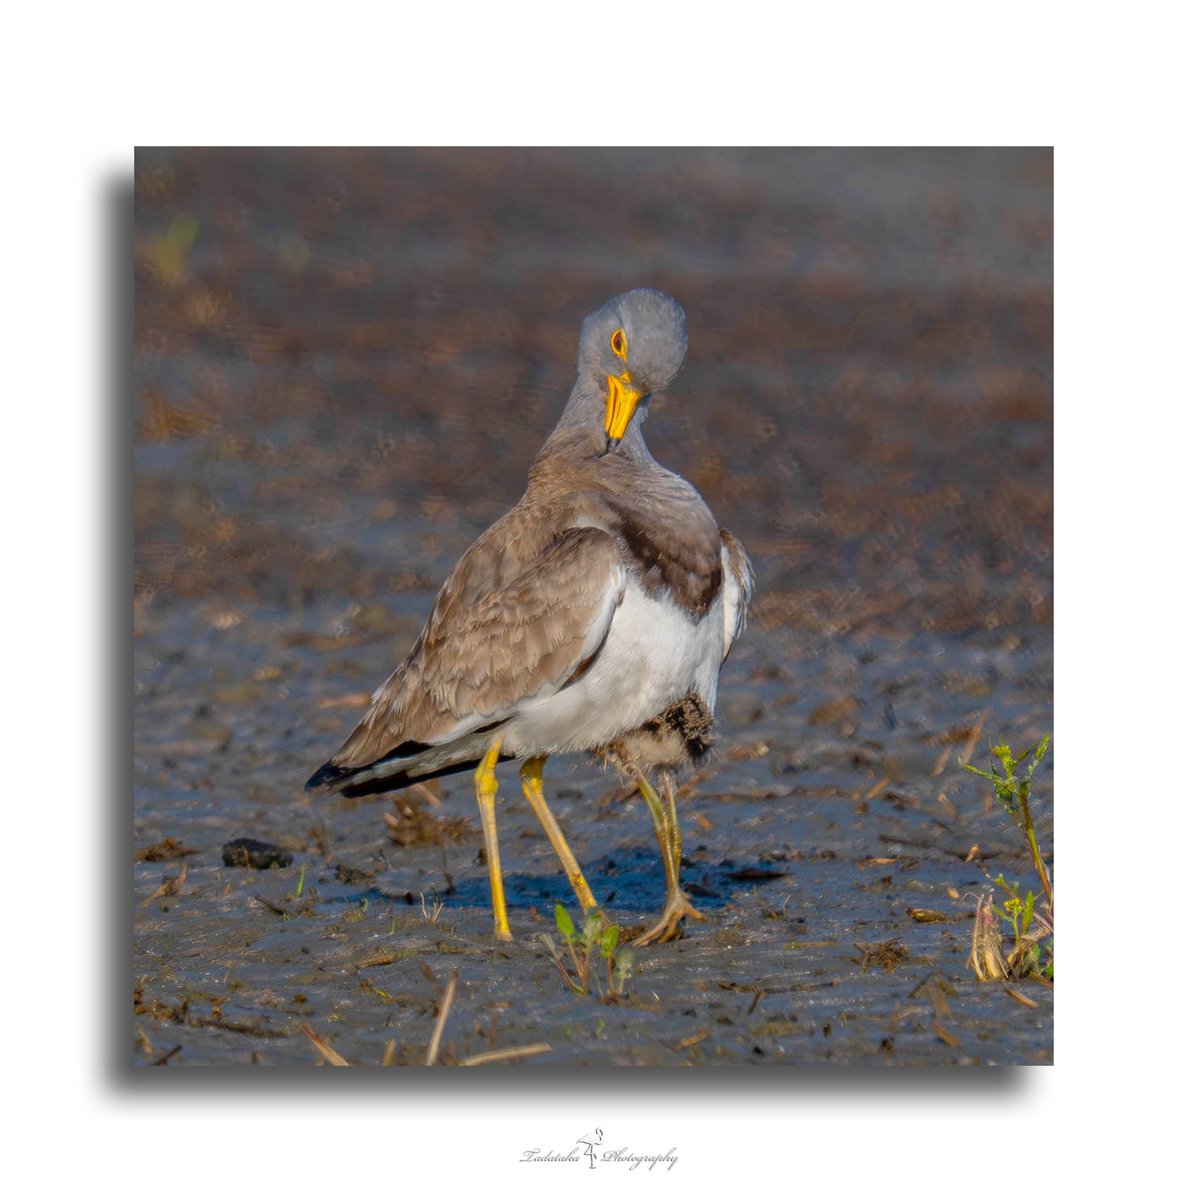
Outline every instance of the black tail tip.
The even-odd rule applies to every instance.
[[[305,790],[313,790],[323,787],[332,786],[354,772],[349,769],[335,765],[331,760],[318,768],[307,781],[305,785]]]

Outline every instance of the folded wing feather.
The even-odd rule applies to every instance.
[[[755,575],[752,563],[740,541],[726,530],[721,530],[723,579],[722,600],[724,615],[724,640],[722,663],[727,659],[734,642],[741,634],[745,626],[748,609],[755,585]]]
[[[582,674],[603,643],[626,584],[618,544],[608,533],[596,528],[570,528],[531,555],[507,580],[498,562],[493,566],[487,558],[510,555],[515,544],[529,545],[529,534],[480,540],[462,560],[441,591],[430,619],[406,661],[375,694],[371,708],[329,764],[341,778],[397,753],[411,753],[465,739],[474,755],[475,734],[501,726],[525,700],[557,692]],[[480,585],[491,573],[505,581],[491,587]]]

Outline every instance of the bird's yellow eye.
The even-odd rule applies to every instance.
[[[627,353],[626,337],[623,329],[619,328],[613,332],[610,342],[611,347],[615,355],[619,357],[622,361],[626,361]]]

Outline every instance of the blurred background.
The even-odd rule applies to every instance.
[[[371,692],[406,654],[443,579],[472,539],[522,495],[527,469],[570,393],[581,319],[619,291],[649,285],[676,296],[690,320],[688,365],[650,411],[646,439],[658,460],[689,478],[753,557],[760,582],[747,633],[723,677],[719,718],[726,754],[693,801],[687,842],[726,856],[809,855],[802,891],[840,919],[888,923],[903,909],[855,910],[835,860],[905,845],[936,885],[982,837],[1019,850],[989,808],[987,789],[946,765],[951,751],[985,757],[988,739],[1028,745],[1050,728],[1052,673],[1052,151],[1043,149],[594,150],[138,150],[135,186],[135,840],[184,837],[196,847],[189,887],[228,836],[263,833],[298,850],[329,847],[309,826],[324,821],[368,862],[388,838],[377,808],[346,816],[302,794],[303,779],[339,745]],[[566,823],[585,829],[612,780],[564,765],[546,779]],[[449,864],[486,921],[486,884],[470,836]],[[585,839],[580,860],[650,839],[629,821]],[[375,867],[439,876],[443,864],[417,855]],[[530,880],[554,876],[546,846],[522,861]],[[707,883],[732,913],[738,888],[717,875]],[[469,779],[444,784],[473,822]],[[659,885],[651,851],[640,877],[649,906]],[[725,821],[733,796],[758,800]],[[1039,776],[1049,796],[1052,756]],[[145,866],[145,891],[162,874]]]
[[[1050,623],[1052,153],[1047,150],[419,150],[152,150],[137,153],[135,359],[137,417],[136,582],[139,621],[179,600],[275,606],[281,613],[337,593],[356,600],[408,589],[426,565],[438,571],[522,492],[526,470],[571,389],[580,319],[616,292],[647,284],[675,294],[689,315],[690,351],[684,374],[654,408],[647,438],[659,459],[696,483],[720,520],[748,543],[760,574],[757,627],[965,631]],[[445,563],[413,560],[409,538],[424,531],[446,541]]]

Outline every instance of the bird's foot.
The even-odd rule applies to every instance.
[[[691,917],[703,923],[706,919],[691,903],[689,897],[682,891],[678,891],[668,897],[667,903],[658,922],[634,941],[634,946],[643,947],[655,942],[667,942],[683,937],[683,932],[679,922],[685,917]]]

